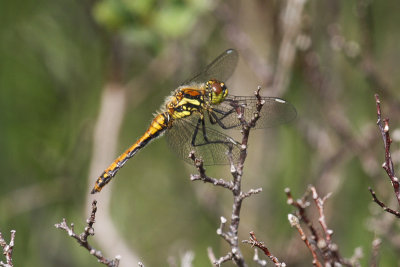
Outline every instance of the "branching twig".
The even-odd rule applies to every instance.
[[[283,267],[287,265],[286,264],[282,262],[283,263],[279,262],[278,258],[272,255],[269,250],[263,243],[263,242],[258,241],[253,231],[252,231],[248,234],[250,234],[250,240],[245,240],[241,241],[244,243],[248,243],[252,245],[261,249],[267,257],[268,257],[274,262],[275,266]]]
[[[13,267],[12,256],[14,245],[15,235],[16,231],[15,230],[11,230],[11,234],[10,241],[9,245],[4,239],[1,232],[0,233],[0,246],[2,247],[3,253],[6,259],[6,263],[0,261],[0,266],[7,267]]]
[[[289,204],[297,208],[297,213],[299,218],[291,214],[288,216],[291,227],[296,227],[302,239],[312,254],[313,258],[313,266],[335,266],[335,264],[340,264],[344,266],[358,266],[359,253],[351,261],[340,256],[338,246],[332,242],[332,237],[333,231],[328,228],[325,218],[324,211],[324,207],[325,201],[329,198],[330,194],[329,194],[322,198],[320,198],[314,186],[310,186],[302,200],[294,201],[289,188],[284,190],[288,198],[288,204]],[[317,208],[319,216],[318,215],[318,220],[323,232],[323,236],[321,236],[306,215],[306,209],[309,205],[305,198],[309,196],[310,191],[312,193],[312,197]],[[312,234],[308,237],[300,225],[300,221],[306,224]],[[319,259],[317,255],[322,255],[323,259]]]
[[[311,191],[307,190],[301,199],[295,200],[293,198],[291,192],[289,188],[285,188],[285,192],[287,196],[288,200],[287,199],[287,204],[294,206],[297,210],[296,212],[299,219],[305,223],[311,232],[311,237],[316,243],[318,235],[316,230],[313,226],[311,222],[308,218],[305,212],[305,210],[310,204],[306,199]]]
[[[235,165],[231,151],[228,152],[228,156],[231,166],[232,181],[226,181],[213,178],[207,176],[204,169],[202,160],[197,158],[192,151],[189,156],[193,161],[199,173],[196,175],[191,175],[191,181],[199,180],[210,183],[217,186],[221,186],[230,190],[233,195],[233,206],[229,228],[228,232],[224,232],[223,228],[226,222],[225,218],[221,216],[221,225],[217,232],[231,247],[231,251],[225,255],[216,260],[214,255],[210,256],[210,249],[209,254],[210,259],[213,259],[213,264],[217,266],[226,261],[233,260],[237,266],[247,266],[245,262],[242,254],[239,248],[238,239],[238,230],[240,219],[240,213],[242,201],[246,198],[254,194],[261,192],[262,188],[252,189],[245,193],[241,192],[241,180],[243,173],[244,163],[247,156],[247,150],[249,135],[251,128],[255,127],[256,123],[260,116],[260,112],[264,103],[259,93],[260,88],[254,93],[257,100],[256,111],[253,115],[250,121],[246,121],[243,107],[237,104],[234,100],[231,102],[231,106],[235,109],[242,127],[242,139],[238,163]]]
[[[400,184],[398,179],[395,174],[392,158],[391,157],[390,148],[392,140],[390,137],[389,128],[389,119],[382,119],[381,114],[380,100],[377,94],[375,96],[377,112],[377,125],[381,133],[385,149],[385,161],[382,166],[386,172],[390,180],[394,190],[396,198],[400,208]],[[389,208],[382,202],[378,199],[374,191],[370,187],[369,189],[374,201],[380,206],[382,207],[384,211],[388,212],[400,218],[400,214],[399,212]]]
[[[312,197],[318,210],[319,216],[318,220],[320,224],[324,234],[324,238],[320,238],[317,243],[318,247],[322,251],[324,258],[325,262],[330,262],[333,266],[336,262],[341,263],[346,266],[354,266],[345,259],[339,256],[338,248],[336,244],[332,243],[331,239],[332,233],[333,235],[333,230],[329,229],[326,222],[324,212],[324,207],[325,201],[329,198],[331,194],[329,193],[322,198],[320,198],[314,186],[311,186],[310,189],[312,193]]]
[[[205,169],[203,165],[203,161],[197,158],[196,157],[193,151],[189,153],[189,158],[192,159],[199,173],[200,174],[191,174],[190,177],[191,181],[202,180],[200,181],[211,183],[217,186],[221,186],[225,188],[227,188],[231,190],[233,189],[233,183],[231,182],[226,181],[222,179],[217,179],[209,177],[205,174]]]
[[[334,232],[330,229],[328,229],[325,219],[324,210],[324,205],[325,201],[329,198],[331,194],[330,193],[321,199],[318,195],[318,194],[314,186],[311,186],[312,197],[315,202],[316,205],[319,212],[319,219],[318,219],[321,226],[325,235],[325,239],[327,243],[328,248],[331,244],[331,236]]]
[[[65,230],[68,234],[70,236],[76,240],[80,245],[88,250],[90,254],[94,255],[98,260],[100,262],[110,267],[118,267],[120,259],[120,256],[116,256],[114,259],[110,260],[104,257],[101,251],[95,249],[90,245],[88,241],[88,237],[94,235],[94,230],[93,225],[95,222],[95,216],[97,209],[97,205],[96,207],[97,202],[95,199],[92,203],[92,209],[90,217],[87,220],[87,225],[84,230],[81,234],[77,235],[74,230],[74,226],[73,222],[69,227],[64,217],[60,224],[55,224],[55,227],[61,229]]]
[[[221,266],[221,264],[230,260],[233,260],[233,256],[232,252],[228,252],[225,256],[220,257],[219,259],[212,263],[217,266]]]
[[[302,239],[310,251],[313,257],[313,266],[320,267],[322,267],[321,263],[319,262],[315,248],[311,244],[308,239],[306,235],[301,227],[299,220],[297,217],[291,214],[289,214],[288,217],[289,222],[292,227],[296,227]]]
[[[393,210],[385,205],[383,202],[378,199],[374,190],[370,187],[368,188],[373,198],[374,202],[375,202],[380,206],[381,206],[383,210],[394,215],[399,218],[400,218],[400,212]]]

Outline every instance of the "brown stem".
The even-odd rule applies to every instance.
[[[120,257],[118,256],[111,260],[104,257],[101,251],[96,249],[91,246],[87,240],[89,236],[93,236],[94,234],[93,224],[95,223],[95,216],[97,209],[97,205],[96,207],[97,202],[95,199],[92,203],[92,208],[90,216],[87,220],[87,225],[84,231],[79,235],[75,233],[74,229],[74,225],[72,222],[69,227],[64,217],[62,222],[58,224],[54,224],[56,228],[65,230],[69,236],[75,239],[80,245],[88,250],[90,254],[94,255],[98,260],[100,262],[110,267],[118,267],[120,259]]]
[[[390,148],[392,141],[390,137],[389,126],[389,119],[382,119],[382,115],[379,96],[375,94],[376,107],[377,111],[377,125],[382,136],[383,141],[385,150],[385,160],[382,166],[386,172],[390,180],[395,193],[396,198],[400,208],[400,184],[398,178],[396,177],[393,162],[391,157]],[[375,202],[382,207],[386,211],[395,215],[398,217],[398,212],[388,208],[383,202],[379,201],[374,192],[370,189],[372,195]]]
[[[301,238],[306,245],[310,251],[313,257],[313,266],[320,267],[322,267],[322,265],[318,259],[316,251],[316,249],[312,246],[303,230],[301,227],[299,220],[297,217],[291,214],[289,214],[288,217],[290,223],[292,227],[296,227],[299,233]]]
[[[369,186],[369,190],[373,198],[373,201],[378,204],[378,205],[382,207],[383,210],[394,215],[399,218],[400,218],[400,212],[393,210],[386,206],[383,202],[378,199],[374,190],[370,187]]]
[[[252,231],[248,234],[250,234],[250,240],[245,240],[241,241],[244,243],[248,243],[261,249],[268,258],[269,258],[274,262],[275,266],[286,266],[285,264],[280,262],[279,259],[270,253],[269,249],[263,244],[263,242],[258,241],[253,231]]]

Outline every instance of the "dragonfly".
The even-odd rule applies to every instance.
[[[242,125],[235,108],[240,107],[245,120],[249,121],[256,111],[257,98],[253,96],[236,96],[228,94],[228,89],[225,82],[233,73],[236,67],[239,55],[235,49],[228,49],[220,55],[198,74],[192,78],[184,82],[167,97],[160,111],[154,117],[145,133],[131,146],[114,161],[98,178],[91,192],[93,194],[102,190],[125,164],[131,158],[151,141],[162,135],[166,136],[167,142],[173,151],[181,158],[189,162],[188,154],[193,150],[197,157],[202,158],[204,165],[230,164],[227,155],[228,151],[234,161],[238,160],[240,152],[240,144],[224,132],[230,129],[241,129]],[[266,128],[289,122],[296,117],[296,109],[288,101],[275,97],[261,97],[264,102],[255,128]]]

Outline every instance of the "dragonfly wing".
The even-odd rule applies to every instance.
[[[206,82],[212,79],[225,82],[233,73],[236,67],[238,60],[239,56],[237,51],[233,49],[228,49],[220,55],[212,62],[202,71],[192,78],[181,84],[186,85],[195,82],[201,83]]]
[[[282,99],[274,97],[261,97],[265,102],[260,113],[260,119],[257,121],[256,128],[267,128],[272,127],[292,121],[296,117],[297,113],[293,105]],[[245,120],[250,121],[256,111],[257,100],[255,96],[228,96],[225,101],[214,107],[225,112],[230,112],[233,108],[233,106],[237,105],[242,108]],[[235,111],[224,117],[220,115],[222,123],[229,128],[240,128],[240,123],[238,119],[238,115],[236,111]]]
[[[229,164],[227,153],[231,149],[234,162],[236,163],[239,157],[240,151],[240,145],[230,137],[213,129],[206,127],[205,130],[208,142],[206,141],[201,126],[199,128],[195,141],[196,145],[192,145],[192,142],[199,114],[192,114],[191,116],[175,120],[171,128],[166,131],[166,138],[167,142],[173,151],[182,159],[189,163],[193,162],[187,157],[191,151],[194,151],[196,156],[203,159],[204,165],[214,165]]]

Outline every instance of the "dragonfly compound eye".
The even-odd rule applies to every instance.
[[[210,80],[207,84],[210,91],[211,103],[214,104],[218,104],[223,101],[227,94],[227,88],[223,82],[221,82],[214,80]]]
[[[223,83],[220,83],[216,81],[213,81],[211,84],[211,89],[213,93],[214,94],[218,96],[219,95],[222,93],[223,89],[221,85],[222,84],[223,86]]]

